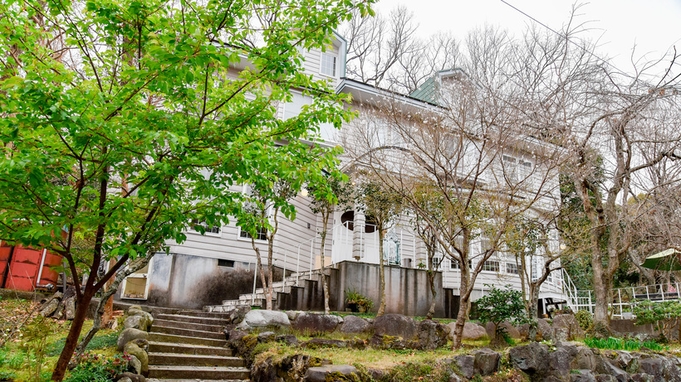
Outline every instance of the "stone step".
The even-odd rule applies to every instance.
[[[173,343],[186,344],[207,346],[222,347],[226,344],[226,341],[223,334],[223,340],[208,338],[200,338],[196,337],[162,333],[154,332],[149,333],[149,341],[160,342]]]
[[[233,305],[210,305],[204,306],[204,310],[208,311],[217,312],[222,312],[231,311],[236,307],[248,307],[251,305],[238,304],[238,300],[233,300],[237,302],[237,304]]]
[[[158,366],[163,365],[204,366],[244,367],[245,367],[245,361],[238,357],[233,357],[209,355],[197,355],[185,354],[165,353],[149,352],[149,364]]]
[[[225,339],[225,334],[220,332],[206,331],[198,330],[194,330],[189,323],[186,328],[169,327],[158,325],[154,323],[149,333],[158,333],[171,334],[192,337],[196,337],[206,339],[214,339],[218,340]]]
[[[195,380],[199,379],[216,380],[235,379],[239,380],[250,379],[250,370],[242,367],[225,367],[203,366],[186,366],[158,365],[149,365],[149,378],[163,378],[186,379],[191,379]]]
[[[192,344],[173,343],[163,342],[157,342],[151,341],[149,344],[149,352],[182,354],[195,355],[206,355],[225,356],[229,357],[233,355],[232,350],[228,348],[222,347],[209,346]]]
[[[170,327],[175,328],[190,328],[194,330],[199,330],[209,332],[213,332],[222,333],[225,326],[223,325],[216,325],[197,323],[193,322],[191,323],[179,321],[170,320],[162,319],[156,319],[153,323],[154,326]]]
[[[176,321],[190,323],[195,323],[211,325],[225,325],[229,323],[229,320],[223,316],[214,317],[217,315],[228,315],[223,313],[210,313],[204,312],[205,314],[209,314],[215,316],[213,317],[205,317],[189,316],[182,314],[159,314],[153,318],[163,320]]]
[[[192,378],[194,379],[163,379],[151,378],[147,378],[146,381],[149,382],[213,382],[217,380],[198,379]],[[223,382],[250,382],[250,380],[248,379],[221,379],[218,381]]]

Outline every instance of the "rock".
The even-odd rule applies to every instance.
[[[577,370],[575,374],[574,372],[570,374],[570,381],[573,382],[596,382],[596,379],[594,375],[591,370],[587,370],[581,369],[582,370]]]
[[[664,376],[665,367],[664,363],[662,359],[657,357],[652,357],[648,358],[641,358],[639,361],[639,372],[654,376]]]
[[[579,369],[592,370],[598,374],[603,374],[607,372],[603,358],[595,354],[590,348],[583,346],[577,346],[577,352],[571,366],[574,369]]]
[[[476,340],[482,339],[487,337],[487,333],[484,327],[475,323],[470,322],[466,322],[464,325],[462,337],[463,339]],[[456,323],[452,322],[446,325],[450,328],[449,338],[453,341],[454,339],[454,334]]]
[[[374,323],[374,333],[380,335],[385,335],[397,337],[400,337],[405,340],[411,340],[415,338],[417,334],[417,326],[413,319],[404,315],[394,314],[385,314],[382,316],[375,318]]]
[[[369,345],[373,348],[378,349],[407,349],[407,343],[403,338],[388,335],[374,334],[369,341]]]
[[[552,325],[554,332],[554,337],[559,335],[555,332],[560,332],[562,336],[567,334],[567,339],[559,339],[562,340],[573,340],[577,338],[584,338],[584,332],[579,325],[574,315],[570,314],[561,314],[553,317]],[[558,338],[553,340],[558,341]]]
[[[145,331],[149,331],[151,324],[145,316],[139,315],[134,316],[129,316],[125,319],[123,324],[124,328],[133,328]]]
[[[307,370],[306,377],[305,381],[312,382],[323,382],[328,381],[327,377],[330,374],[338,375],[341,378],[331,380],[353,380],[352,375],[357,373],[357,369],[353,366],[347,365],[328,365],[330,366],[311,367]]]
[[[245,336],[249,334],[248,331],[233,328],[231,329],[226,329],[224,330],[225,336],[227,341],[234,340],[239,340],[243,338]]]
[[[310,340],[301,344],[301,347],[306,348],[314,349],[321,348],[346,348],[347,346],[345,341],[339,340],[328,339],[320,338],[314,338]]]
[[[152,315],[149,313],[139,308],[134,308],[137,306],[132,306],[128,309],[127,314],[129,316],[141,316],[145,318],[148,323],[149,328],[153,323],[154,319]]]
[[[596,381],[599,382],[618,382],[618,381],[614,376],[606,374],[599,374],[595,376]]]
[[[266,343],[275,341],[276,335],[274,332],[270,331],[265,331],[267,332],[262,332],[257,334],[257,342],[260,343]]]
[[[349,333],[353,334],[358,333],[366,333],[370,331],[371,327],[368,321],[360,317],[349,315],[344,317],[343,322],[340,328],[340,332],[345,333]]]
[[[72,320],[75,318],[76,304],[75,300],[75,296],[73,296],[63,300],[64,310],[64,315],[66,320]]]
[[[304,333],[312,334],[323,333],[329,333],[334,332],[339,325],[344,321],[340,316],[322,314],[304,313],[300,313],[292,324],[293,328]]]
[[[243,321],[236,327],[240,329],[247,330],[253,328],[277,328],[290,327],[291,325],[286,313],[280,311],[262,310],[252,310],[245,314]]]
[[[562,347],[558,347],[555,351],[549,354],[549,368],[551,372],[557,375],[566,375],[570,373],[573,356],[568,349]]]
[[[348,348],[361,350],[366,348],[368,343],[364,340],[357,338],[354,339],[346,340],[346,345]]]
[[[547,345],[534,342],[527,345],[515,347],[509,350],[509,357],[510,363],[522,371],[530,375],[537,374],[543,374],[547,371],[549,355]]]
[[[296,336],[294,335],[280,335],[275,338],[276,343],[277,342],[284,343],[289,346],[297,346],[299,342]]]
[[[629,380],[629,374],[623,370],[612,364],[606,362],[605,365],[607,372],[606,374],[613,376],[617,382],[625,382]]]
[[[245,316],[245,315],[252,309],[248,306],[244,307],[237,307],[229,312],[229,316],[228,319],[231,324],[238,324],[242,322]]]
[[[140,360],[135,356],[133,355],[129,355],[130,358],[128,367],[133,373],[137,374],[141,374],[142,364]]]
[[[482,349],[474,353],[474,368],[476,372],[483,376],[492,375],[498,371],[501,358],[500,354],[490,349]]]
[[[466,379],[471,379],[475,373],[475,357],[468,355],[459,355],[454,358],[455,362],[462,374]]]
[[[506,332],[511,338],[516,339],[521,339],[522,336],[517,328],[508,322],[504,322],[498,325],[500,328],[504,328]],[[485,327],[486,333],[490,338],[494,338],[494,323],[488,322]]]
[[[121,376],[123,378],[127,378],[132,382],[146,382],[146,378],[144,376],[137,374],[130,373],[128,372],[124,372],[126,373],[122,373]]]
[[[368,367],[367,372],[371,377],[372,379],[376,381],[380,381],[384,379],[386,375],[386,371],[385,371],[381,369],[369,368]]]
[[[118,379],[117,382],[132,382],[132,380],[128,377],[122,377]]]
[[[44,303],[39,312],[40,315],[44,317],[48,317],[54,314],[58,308],[60,304],[61,299],[64,295],[60,292],[56,292],[46,303]]]
[[[137,329],[132,328],[128,328],[123,330],[120,334],[118,339],[117,344],[118,351],[123,351],[125,345],[129,342],[137,339],[141,339],[148,340],[148,332]]]
[[[643,373],[635,373],[637,374],[632,374],[630,377],[630,381],[635,382],[655,382],[653,376]]]
[[[538,336],[541,336],[541,339],[548,341],[553,341],[553,330],[551,326],[546,319],[540,318],[537,322],[538,326],[537,327],[537,332]]]
[[[423,320],[418,324],[417,340],[417,344],[416,348],[420,350],[433,350],[438,348],[447,344],[449,332],[449,328],[442,324],[437,323],[431,320]]]
[[[148,372],[148,368],[149,358],[147,352],[143,349],[138,346],[134,341],[130,341],[125,345],[123,350],[128,354],[137,358],[141,363],[141,374],[145,374]]]
[[[455,373],[451,373],[449,377],[448,382],[463,382],[463,380]]]
[[[303,311],[295,310],[291,310],[285,312],[291,322],[295,321],[299,315],[303,313]]]

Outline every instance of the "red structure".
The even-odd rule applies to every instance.
[[[27,248],[19,245],[15,246],[10,246],[1,241],[0,246],[0,288],[28,291],[45,288],[50,284],[56,287],[58,282],[58,273],[51,268],[60,265],[62,261],[62,257],[54,254],[44,249],[39,249]]]

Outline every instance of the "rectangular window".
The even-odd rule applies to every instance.
[[[439,269],[440,265],[442,261],[442,258],[437,257],[433,257],[432,260],[432,269],[436,270]]]
[[[336,75],[336,70],[337,56],[333,54],[329,53],[322,53],[321,60],[321,68],[320,72],[325,75],[335,77]]]
[[[450,259],[450,269],[460,269],[460,264],[458,260],[454,259]]]
[[[503,167],[504,174],[511,183],[516,183],[524,180],[528,178],[532,171],[532,163],[524,160],[520,158],[516,158],[508,155],[502,155]]]
[[[204,222],[195,222],[191,225],[190,229],[193,231],[198,232],[202,232],[202,231],[208,234],[220,234],[221,230],[220,226],[215,226],[209,225]]]
[[[255,236],[255,240],[259,240],[263,241],[267,240],[267,231],[264,227],[259,229],[256,238]],[[240,231],[240,238],[245,238],[250,239],[251,235],[246,231],[242,229]]]
[[[233,268],[235,263],[233,260],[230,260],[218,259],[218,266],[224,267],[228,267]]]
[[[519,274],[518,265],[515,263],[506,262],[506,273],[513,274]]]
[[[483,264],[483,266],[482,270],[484,271],[495,272],[499,272],[500,268],[500,264],[499,261],[495,261],[489,260]]]

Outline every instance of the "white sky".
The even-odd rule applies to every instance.
[[[675,44],[681,53],[681,0],[592,0],[581,7],[577,13],[579,22],[587,22],[588,38],[599,41],[601,55],[613,58],[613,63],[621,69],[627,71],[631,68],[630,59],[632,48],[636,45],[635,58],[641,58],[644,54],[649,59],[659,58]],[[458,40],[463,40],[468,32],[486,24],[500,26],[518,36],[533,21],[500,0],[380,0],[375,8],[385,15],[399,5],[404,5],[413,12],[419,25],[419,33],[424,37],[439,31],[451,31]],[[505,0],[510,4],[557,31],[568,21],[574,0]]]

